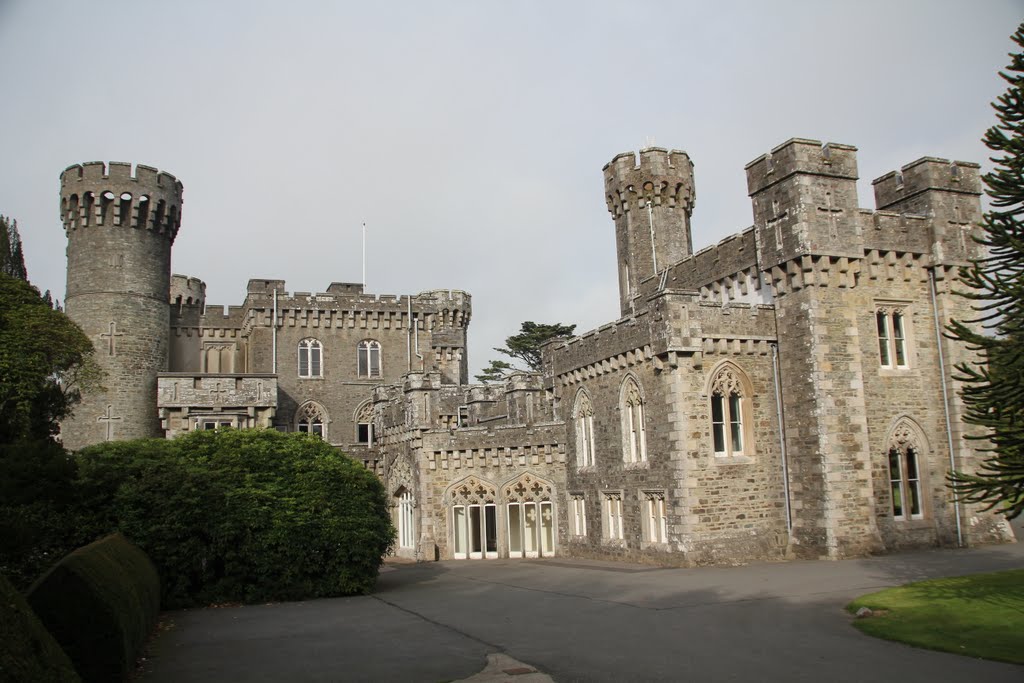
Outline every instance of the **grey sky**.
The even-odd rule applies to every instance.
[[[522,321],[579,323],[580,332],[618,317],[613,226],[604,206],[601,167],[617,153],[653,144],[687,150],[695,164],[694,242],[698,250],[751,224],[743,165],[789,137],[807,137],[859,146],[861,206],[873,207],[870,180],[923,155],[986,162],[980,136],[995,120],[988,103],[1004,89],[996,71],[1006,66],[1011,34],[1024,16],[1024,3],[1001,0],[901,2],[394,2],[73,2],[0,0],[0,95],[0,213],[19,220],[31,281],[64,297],[64,239],[58,215],[58,175],[69,164],[92,160],[142,162],[176,174],[185,185],[183,224],[173,251],[173,271],[204,279],[210,304],[241,304],[248,277],[284,278],[290,291],[323,291],[331,281],[360,281],[360,223],[368,225],[368,290],[377,293],[405,293],[437,288],[465,289],[474,296],[469,359],[475,373]]]

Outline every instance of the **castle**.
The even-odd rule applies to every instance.
[[[689,220],[695,203],[693,165],[685,152],[655,148],[617,155],[604,169],[605,200],[615,226],[621,318],[598,329],[545,345],[542,373],[514,373],[503,384],[469,385],[465,348],[472,301],[465,292],[441,290],[401,296],[370,295],[359,284],[333,283],[323,293],[287,292],[284,280],[251,279],[241,306],[207,306],[201,280],[171,274],[169,254],[181,221],[182,183],[148,166],[94,162],[69,167],[61,176],[61,214],[68,241],[66,313],[93,339],[107,377],[104,390],[88,393],[61,431],[70,449],[104,440],[174,435],[198,429],[263,427],[314,433],[363,462],[380,476],[392,501],[399,555],[420,559],[569,556],[690,565],[792,557],[838,558],[907,547],[998,542],[1013,538],[1003,518],[954,501],[943,479],[950,467],[970,471],[976,463],[951,369],[971,352],[940,334],[946,320],[970,318],[969,303],[953,294],[958,268],[980,253],[972,239],[981,216],[979,165],[925,157],[873,181],[877,210],[857,208],[855,147],[793,138],[746,165],[754,225],[694,254]]]

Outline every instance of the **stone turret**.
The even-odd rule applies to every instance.
[[[646,148],[639,151],[639,158],[632,152],[617,155],[603,168],[607,208],[615,221],[621,312],[624,316],[634,311],[634,301],[640,290],[639,284],[692,254],[690,218],[694,207],[695,197],[692,162],[684,151],[656,148]]]
[[[803,255],[821,255],[841,257],[861,257],[863,250],[863,240],[859,229],[856,182],[858,177],[855,146],[795,138],[780,145],[746,165],[749,193],[752,199],[760,265],[763,271]]]
[[[90,162],[68,167],[61,175],[61,219],[68,239],[67,290],[65,300],[66,313],[94,341],[97,362],[106,373],[102,391],[86,392],[72,417],[62,424],[62,439],[72,450],[100,441],[163,436],[155,406],[157,391],[157,373],[168,369],[170,270],[171,248],[180,225],[183,185],[172,175],[148,166],[123,163]]]
[[[924,157],[902,167],[900,171],[893,171],[873,181],[877,210],[925,216],[931,219],[931,244],[932,254],[937,264],[962,265],[981,256],[981,247],[971,238],[978,235],[977,227],[982,219],[979,197],[981,193],[980,167],[976,163]]]

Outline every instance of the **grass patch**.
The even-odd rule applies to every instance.
[[[863,607],[885,613],[855,620],[854,625],[868,635],[902,642],[918,647],[1013,663],[1024,664],[1024,569],[925,581],[862,596],[846,607],[852,613]]]

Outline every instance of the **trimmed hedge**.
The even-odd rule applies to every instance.
[[[55,683],[78,683],[80,679],[67,656],[36,616],[23,597],[4,576],[0,575],[0,681],[51,681]]]
[[[84,681],[113,681],[126,679],[134,670],[135,662],[156,622],[159,611],[159,582],[155,569],[143,551],[130,543],[120,534],[112,534],[68,555],[57,563],[30,588],[27,598],[40,620],[63,648]]]

